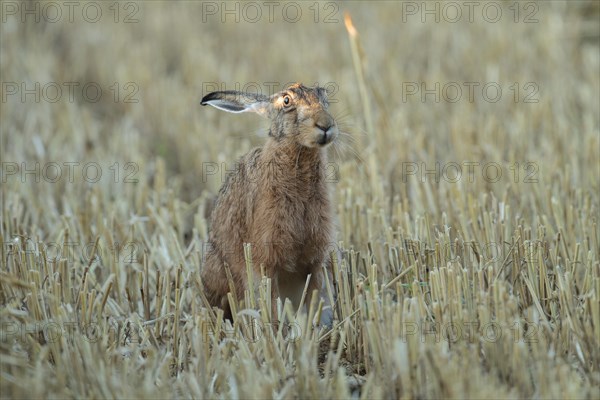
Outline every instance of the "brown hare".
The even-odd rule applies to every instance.
[[[209,244],[201,274],[206,296],[211,305],[223,308],[226,318],[232,318],[227,295],[230,290],[224,265],[228,264],[233,278],[237,299],[244,299],[244,290],[256,290],[249,287],[245,263],[243,243],[251,243],[254,269],[255,283],[259,284],[262,265],[266,274],[272,281],[271,288],[272,320],[277,322],[276,307],[277,298],[289,298],[297,308],[308,275],[311,274],[306,304],[310,304],[314,292],[322,288],[324,273],[330,273],[329,254],[335,248],[334,220],[326,173],[327,163],[326,146],[333,142],[339,134],[336,122],[329,112],[325,88],[309,87],[296,83],[271,96],[230,91],[211,92],[202,99],[201,105],[209,105],[231,113],[254,112],[270,120],[269,138],[263,147],[253,149],[239,160],[235,173],[229,175],[221,188],[211,216]]]

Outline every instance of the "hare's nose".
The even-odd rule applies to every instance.
[[[331,132],[328,132],[332,125],[322,126],[318,124],[315,126],[318,128],[323,132],[319,135],[318,142],[320,145],[324,145],[328,143],[331,139]]]
[[[327,133],[327,132],[331,127],[331,125],[327,125],[321,126],[323,125],[316,124],[316,127],[323,131],[326,135]]]
[[[319,135],[318,144],[323,145],[327,144],[329,139],[327,133],[328,132],[323,132],[320,136]],[[329,136],[330,138],[330,135]]]

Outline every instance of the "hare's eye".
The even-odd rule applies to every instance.
[[[291,100],[289,95],[285,95],[283,98],[283,102],[284,106],[289,106],[291,104]]]

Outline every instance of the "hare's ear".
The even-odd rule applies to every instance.
[[[271,104],[268,97],[260,94],[245,93],[236,91],[221,91],[217,92],[212,92],[203,97],[201,101],[201,105],[210,105],[221,110],[234,113],[249,112],[254,112],[263,116],[268,116],[268,114]]]

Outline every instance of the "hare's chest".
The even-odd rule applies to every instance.
[[[332,233],[332,222],[331,218],[330,205],[327,198],[313,198],[306,203],[302,217],[303,223],[302,236],[301,240],[304,256],[311,257],[322,253],[323,249],[327,247],[331,239]]]

